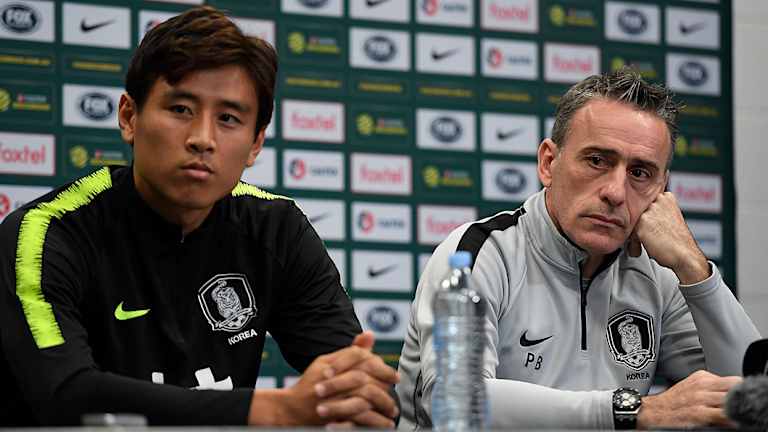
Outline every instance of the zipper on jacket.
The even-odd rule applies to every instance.
[[[581,329],[581,350],[586,352],[587,348],[587,323],[586,316],[587,298],[587,294],[591,280],[585,286],[580,270],[579,277],[580,307]]]

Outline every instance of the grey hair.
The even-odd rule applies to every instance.
[[[673,93],[667,88],[660,84],[650,84],[643,80],[639,73],[626,66],[611,73],[590,76],[571,87],[559,101],[556,109],[555,120],[551,136],[552,141],[561,149],[570,130],[571,119],[576,112],[592,100],[605,99],[624,103],[643,111],[654,114],[663,120],[667,126],[670,137],[670,153],[667,164],[667,170],[671,164],[674,152],[675,143],[678,135],[677,117],[684,105],[676,101]]]

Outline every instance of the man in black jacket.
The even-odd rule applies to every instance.
[[[247,39],[227,17],[212,8],[200,7],[168,20],[148,33],[132,58],[118,114],[122,138],[134,148],[132,167],[105,168],[51,192],[11,214],[0,228],[0,331],[7,391],[0,419],[5,424],[77,424],[86,413],[137,413],[153,424],[356,425],[391,427],[398,410],[388,392],[398,375],[371,352],[373,336],[361,330],[338,273],[317,234],[293,201],[238,181],[244,169],[252,165],[263,144],[272,111],[277,59],[274,50],[264,41]],[[294,387],[284,389],[254,390],[267,331],[273,336],[290,365],[305,373]]]

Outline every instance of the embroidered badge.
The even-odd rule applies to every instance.
[[[257,312],[253,294],[244,274],[220,274],[213,277],[200,288],[198,294],[198,300],[204,315],[214,331],[220,331],[236,332],[242,329]]]
[[[621,363],[634,370],[639,371],[645,368],[648,363],[656,359],[653,320],[649,315],[638,311],[626,310],[616,315],[609,320],[607,328],[607,340],[615,361]]]

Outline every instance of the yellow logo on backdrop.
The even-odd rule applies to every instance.
[[[302,54],[305,50],[306,46],[306,42],[305,38],[303,34],[299,32],[293,32],[288,35],[288,46],[291,52],[298,54]]]
[[[0,112],[5,111],[8,109],[11,103],[11,97],[10,93],[6,90],[0,88]]]
[[[432,188],[438,187],[440,183],[440,172],[438,168],[430,165],[431,166],[426,166],[423,170],[423,177],[426,185]]]
[[[70,160],[71,162],[76,168],[81,169],[85,167],[87,163],[88,159],[88,151],[84,146],[78,145],[71,148],[69,152]]]
[[[356,120],[356,123],[358,132],[362,135],[372,135],[374,128],[374,120],[372,116],[368,114],[359,114]]]
[[[550,19],[553,24],[559,27],[564,25],[566,13],[562,7],[558,5],[550,7]]]

